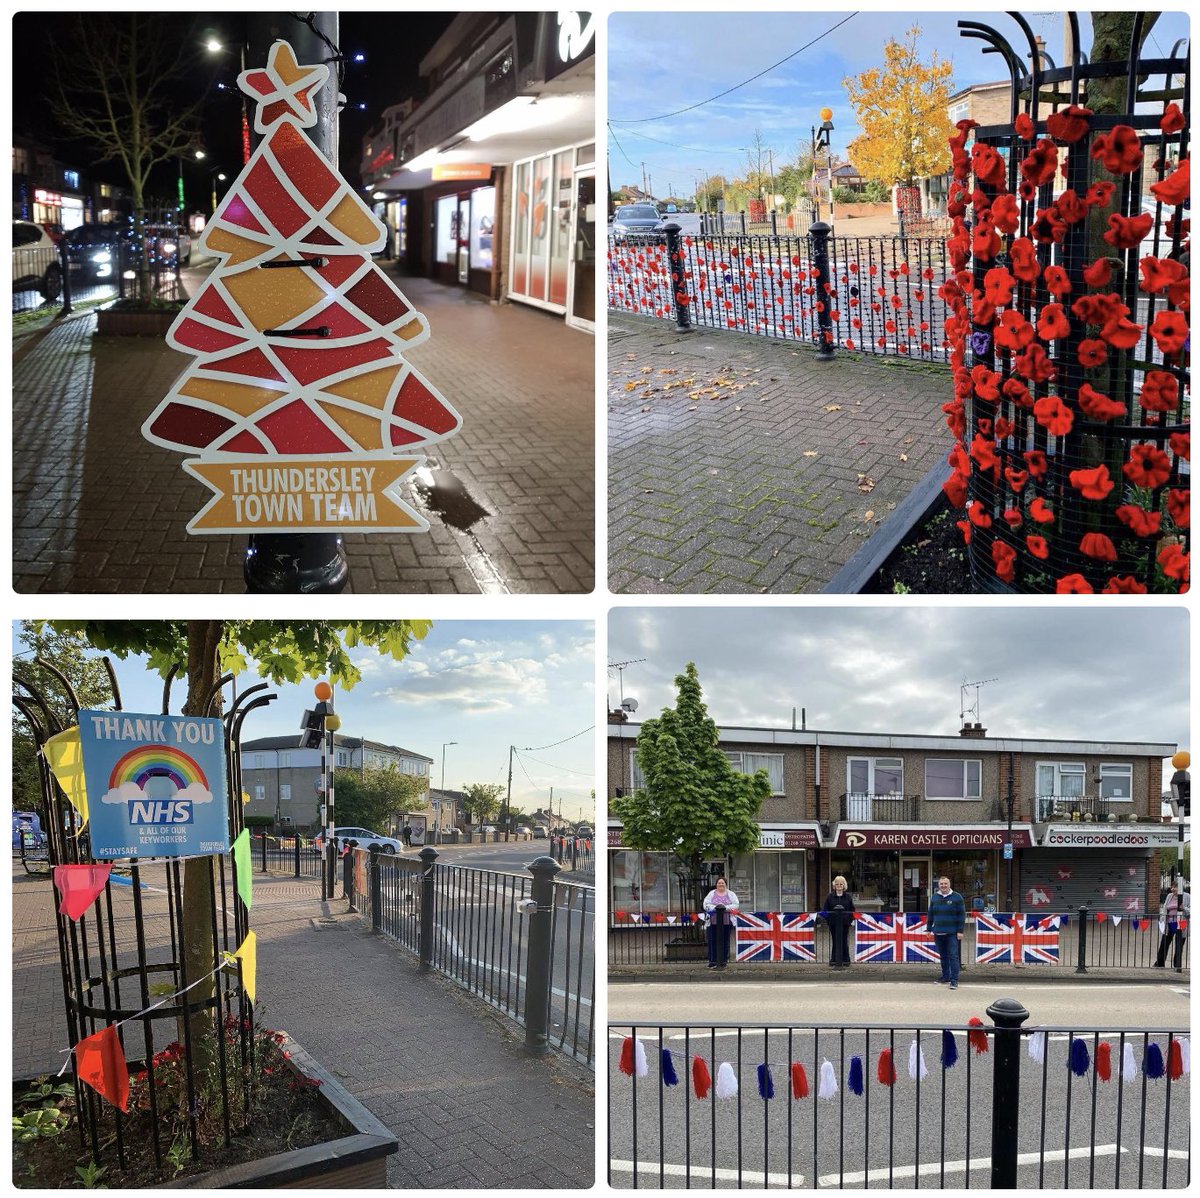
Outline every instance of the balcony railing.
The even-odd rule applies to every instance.
[[[841,819],[849,821],[899,822],[918,820],[918,805],[920,796],[895,794],[879,795],[865,793],[849,792],[841,796]]]
[[[1098,822],[1107,821],[1111,810],[1109,801],[1095,796],[1079,797],[1047,796],[1036,796],[1035,801],[1035,818],[1036,822],[1059,821],[1073,821]],[[1127,811],[1132,810],[1132,804],[1122,804]]]

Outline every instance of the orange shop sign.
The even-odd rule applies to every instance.
[[[432,181],[486,181],[491,179],[492,168],[491,164],[469,163],[445,163],[432,166]]]

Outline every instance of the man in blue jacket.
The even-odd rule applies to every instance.
[[[938,879],[938,890],[931,898],[927,919],[929,929],[933,933],[940,957],[942,975],[937,984],[949,984],[951,989],[957,989],[960,967],[960,953],[966,915],[964,898],[951,889],[950,878],[943,876]]]

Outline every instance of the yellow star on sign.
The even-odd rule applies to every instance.
[[[239,75],[238,84],[241,89],[256,100],[255,127],[257,132],[265,134],[281,120],[289,118],[302,129],[313,126],[317,119],[312,97],[328,80],[329,69],[326,65],[300,66],[289,43],[279,39],[271,46],[266,69],[248,70]]]

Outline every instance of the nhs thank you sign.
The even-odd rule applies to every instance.
[[[229,850],[224,733],[221,719],[82,710],[79,719],[91,832],[91,848],[93,859],[220,854]]]

